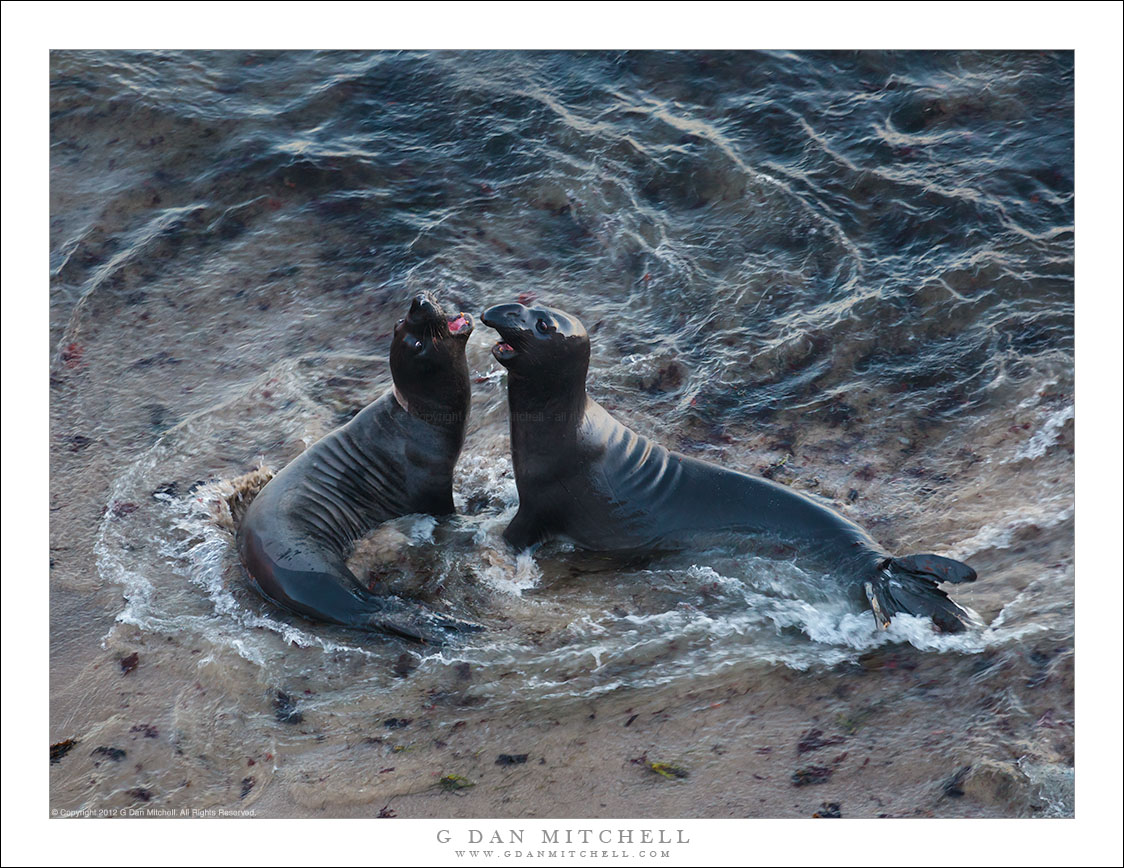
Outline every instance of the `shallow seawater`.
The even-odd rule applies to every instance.
[[[686,709],[700,693],[756,689],[800,702],[862,694],[862,708],[892,708],[898,731],[885,734],[895,757],[938,753],[952,765],[921,784],[899,780],[894,815],[1071,813],[1073,600],[1073,68],[1072,53],[591,53],[55,52],[51,58],[52,740],[128,743],[144,768],[77,755],[52,766],[53,804],[71,808],[143,802],[278,807],[282,789],[307,813],[346,814],[385,795],[375,771],[354,772],[356,743],[384,753],[375,766],[431,774],[419,746],[386,742],[399,728],[427,726],[435,769],[463,761],[453,740],[461,730],[556,719],[567,732],[596,709],[643,703]],[[951,638],[910,617],[883,631],[800,560],[779,561],[737,544],[618,563],[553,544],[532,555],[511,553],[499,536],[518,505],[509,456],[505,383],[482,324],[468,343],[474,402],[450,518],[406,517],[377,530],[353,556],[355,571],[483,624],[487,630],[441,650],[304,622],[258,598],[238,564],[226,500],[247,473],[280,467],[389,388],[389,332],[416,290],[474,314],[499,301],[536,299],[579,315],[592,335],[590,393],[624,423],[678,451],[776,479],[834,504],[894,552],[930,551],[969,561],[981,578],[953,595],[980,615],[980,629]],[[952,706],[968,730],[936,736],[940,749],[914,736]],[[977,783],[1003,777],[987,763],[1014,764],[1023,789]],[[712,816],[778,815],[740,804],[707,808]],[[310,775],[333,776],[332,799],[320,798]],[[957,794],[960,765],[977,769],[965,796]],[[484,816],[510,810],[476,792]],[[675,816],[675,799],[645,809]]]

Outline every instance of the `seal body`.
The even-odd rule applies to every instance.
[[[452,631],[480,628],[400,597],[372,594],[345,564],[354,543],[381,522],[411,513],[452,514],[452,474],[462,447],[470,397],[465,345],[472,328],[471,319],[462,314],[450,320],[432,298],[422,295],[414,299],[408,315],[396,325],[390,356],[394,386],[345,425],[315,443],[268,482],[249,507],[236,534],[240,556],[256,588],[268,599],[304,617],[349,627],[389,633],[422,642],[440,642]]]
[[[590,341],[579,320],[555,309],[514,304],[496,306],[483,313],[483,321],[501,334],[492,355],[507,368],[513,461],[520,508],[503,535],[518,549],[555,537],[566,537],[585,549],[631,552],[681,548],[696,544],[704,537],[731,533],[760,535],[773,551],[777,545],[823,563],[855,598],[869,605],[881,627],[888,626],[891,615],[901,612],[929,616],[941,630],[958,631],[973,620],[937,586],[940,582],[974,581],[976,572],[960,562],[931,554],[892,558],[865,530],[825,504],[772,481],[722,467],[671,451],[624,426],[586,394]]]

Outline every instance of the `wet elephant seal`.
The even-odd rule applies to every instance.
[[[354,542],[384,520],[415,513],[452,514],[452,473],[462,447],[471,393],[464,347],[474,324],[464,313],[449,319],[432,297],[419,295],[395,328],[389,357],[394,386],[343,426],[314,444],[271,479],[249,506],[236,536],[241,559],[257,588],[264,596],[298,615],[343,626],[385,632],[427,643],[440,643],[450,631],[479,628],[399,597],[371,594],[345,564]]]
[[[710,533],[756,533],[819,559],[860,604],[869,604],[880,627],[888,627],[892,614],[907,613],[929,617],[944,631],[957,632],[976,622],[938,587],[938,582],[973,582],[976,572],[958,561],[934,555],[889,556],[862,528],[825,505],[773,481],[722,468],[666,449],[622,425],[585,393],[590,353],[587,333],[577,318],[552,308],[505,304],[489,308],[481,318],[501,336],[492,354],[507,370],[512,455],[519,500],[518,512],[503,534],[518,549],[559,535],[589,550],[630,552],[684,547]]]

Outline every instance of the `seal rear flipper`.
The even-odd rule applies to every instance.
[[[371,594],[357,585],[349,571],[341,567],[338,573],[291,573],[286,576],[285,595],[271,597],[285,608],[302,616],[351,628],[388,634],[423,644],[442,645],[455,633],[482,631],[484,627],[431,609],[421,603],[397,597]]]
[[[365,629],[388,633],[423,644],[443,645],[459,633],[478,632],[484,629],[481,625],[438,612],[420,603],[394,596],[371,597],[372,612],[360,623],[352,625]]]
[[[484,629],[479,626],[429,609],[422,604],[392,596],[375,595],[366,590],[342,560],[310,543],[300,551],[299,560],[294,557],[284,567],[267,556],[259,537],[252,533],[245,533],[240,540],[243,560],[254,585],[263,596],[297,615],[346,627],[391,634],[424,644],[443,644],[453,632],[467,632]]]
[[[926,576],[937,583],[957,583],[974,582],[977,577],[976,571],[964,563],[946,557],[929,554],[920,554],[891,559],[897,566],[909,572]]]
[[[881,565],[876,575],[864,582],[864,590],[877,622],[882,629],[888,628],[892,615],[904,613],[930,618],[942,632],[956,633],[978,624],[977,619],[955,603],[938,586],[938,582],[960,582],[975,581],[976,572],[966,565],[951,559],[933,555],[914,555],[901,558],[889,558]]]

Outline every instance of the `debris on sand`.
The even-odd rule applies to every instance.
[[[450,792],[455,792],[475,786],[475,783],[460,775],[450,774],[444,776],[438,781],[438,785],[443,791]]]
[[[833,769],[825,766],[808,766],[793,773],[791,777],[794,786],[799,787],[820,784],[827,782],[831,777],[833,773]]]
[[[96,748],[91,752],[91,756],[95,756],[102,757],[115,762],[119,762],[123,760],[127,754],[125,750],[113,747],[100,746]]]
[[[77,452],[83,450],[93,443],[93,439],[80,434],[76,434],[67,439],[69,452]]]
[[[292,697],[278,689],[273,702],[274,713],[275,719],[282,723],[293,725],[303,722],[303,714],[297,710],[297,706],[295,701]]]
[[[842,818],[840,802],[825,802],[820,805],[820,809],[813,813],[812,818]]]
[[[79,743],[79,740],[74,738],[68,738],[56,743],[50,745],[50,764],[56,764]]]
[[[139,652],[134,652],[124,657],[120,658],[119,663],[123,675],[127,675],[135,670],[139,664]]]
[[[506,766],[526,763],[528,758],[528,754],[499,754],[495,762],[496,765]]]
[[[648,762],[647,766],[653,772],[669,780],[684,779],[689,776],[689,772],[684,768],[675,764],[663,762]]]
[[[84,348],[76,342],[72,342],[67,345],[60,354],[61,359],[67,368],[74,369],[78,367],[82,364],[82,357],[84,353]]]
[[[960,798],[965,794],[961,784],[971,770],[970,764],[962,767],[950,778],[943,785],[942,790],[944,795],[951,798]]]
[[[807,731],[803,734],[797,744],[797,750],[798,754],[819,750],[825,747],[841,743],[845,741],[844,736],[835,736],[824,738],[823,730],[817,729]]]
[[[108,507],[108,511],[112,517],[120,519],[137,511],[139,508],[138,504],[132,502],[114,501],[110,507]]]

